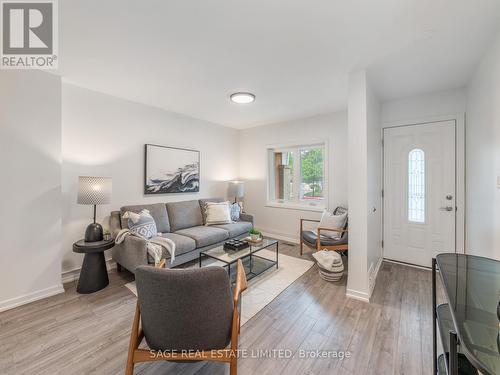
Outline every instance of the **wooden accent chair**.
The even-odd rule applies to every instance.
[[[304,219],[300,219],[300,255],[303,255],[303,244],[318,251],[323,250],[345,251],[348,250],[348,229],[347,220],[344,228],[328,228],[318,227],[316,231],[308,230],[304,230],[303,222],[320,222],[320,220]],[[325,230],[334,230],[342,233],[340,239],[333,239],[320,233]],[[342,207],[337,207],[334,211],[335,216],[347,213],[347,209]]]
[[[231,285],[227,271],[219,267],[210,267],[198,269],[174,270],[155,268],[148,266],[141,266],[136,269],[136,279],[138,299],[130,340],[126,370],[126,375],[133,374],[135,363],[162,360],[179,362],[190,361],[214,361],[230,363],[230,375],[237,375],[237,354],[240,317],[238,310],[241,294],[247,287],[247,280],[241,260],[237,264],[237,275],[233,293],[231,296]],[[150,349],[138,349],[144,337]]]

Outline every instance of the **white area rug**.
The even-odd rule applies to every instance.
[[[279,254],[279,268],[271,268],[261,275],[250,280],[248,289],[243,293],[241,313],[241,324],[244,324],[273,300],[289,286],[313,266],[314,262],[281,254]],[[257,255],[270,259],[275,260],[276,252],[268,250],[262,250]],[[136,286],[134,281],[125,285],[133,294],[137,295]],[[215,266],[220,264],[217,261],[206,266]],[[197,264],[189,268],[197,268]]]

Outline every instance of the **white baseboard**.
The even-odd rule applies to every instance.
[[[296,244],[299,244],[300,242],[299,240],[295,238],[290,236],[289,234],[279,233],[263,229],[262,228],[261,232],[264,236],[271,237],[275,239]]]
[[[369,302],[369,296],[366,292],[362,292],[350,289],[347,289],[346,292],[346,296],[350,298],[351,298],[365,302]]]
[[[385,258],[382,260],[389,263],[398,264],[404,266],[412,267],[413,268],[420,269],[424,270],[431,271],[431,267],[429,267],[421,266],[409,263],[399,261],[386,258]]]
[[[8,310],[32,302],[53,296],[62,293],[64,293],[64,289],[62,283],[57,285],[44,289],[30,293],[10,299],[4,301],[0,301],[0,312]]]
[[[65,284],[73,281],[78,280],[80,273],[81,267],[77,268],[63,272],[61,277],[62,279],[62,283]],[[108,271],[116,268],[116,263],[111,259],[109,259],[105,261],[107,266]]]

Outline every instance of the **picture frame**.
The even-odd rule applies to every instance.
[[[191,193],[198,193],[200,185],[200,151],[196,150],[166,146],[151,144],[145,144],[144,150],[145,154],[144,173],[144,195],[168,194]]]

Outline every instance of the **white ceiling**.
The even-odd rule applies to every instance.
[[[384,100],[421,93],[463,86],[489,44],[500,23],[500,0],[343,0],[205,0],[201,1],[173,0],[65,0],[59,2],[61,46],[60,73],[67,81],[98,91],[236,128],[243,128],[339,110],[346,107],[348,71],[368,67],[379,95]],[[254,103],[246,106],[232,104],[227,97],[235,91],[251,91],[258,97]]]

